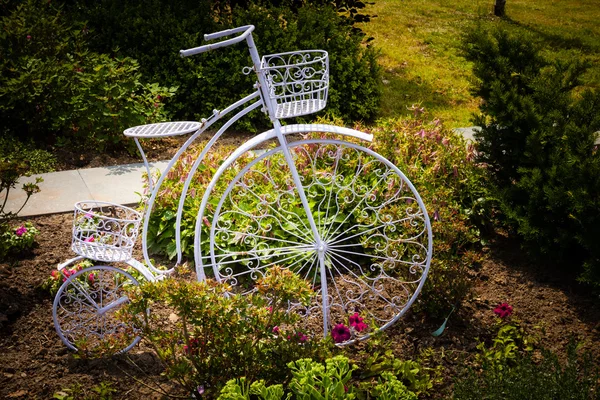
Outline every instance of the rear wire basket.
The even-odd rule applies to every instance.
[[[132,258],[132,251],[138,236],[139,228],[142,217],[140,213],[128,207],[108,202],[94,201],[82,201],[75,204],[74,218],[73,222],[72,249],[75,253],[92,260],[113,262],[126,261]]]
[[[262,57],[261,68],[265,73],[269,92],[269,96],[275,107],[276,118],[280,119],[300,116],[318,112],[326,106],[329,84],[329,73],[328,52],[321,50],[309,50],[267,55]]]

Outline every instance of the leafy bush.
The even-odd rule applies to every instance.
[[[375,135],[374,148],[398,166],[412,181],[424,200],[432,221],[434,237],[434,256],[432,264],[432,273],[427,279],[422,297],[417,304],[434,316],[445,316],[452,305],[460,303],[468,294],[470,286],[469,270],[482,260],[478,251],[479,235],[478,224],[486,219],[489,212],[489,196],[484,188],[484,171],[473,161],[474,155],[472,147],[467,147],[463,139],[442,126],[438,121],[429,124],[418,118],[413,119],[383,121],[372,131]],[[149,246],[152,251],[175,257],[175,214],[184,179],[197,156],[198,150],[193,150],[178,161],[163,183],[149,222]],[[182,224],[181,242],[184,255],[192,257],[196,215],[200,205],[201,197],[212,176],[232,148],[220,147],[208,154],[191,186],[190,194],[185,199]],[[205,222],[202,226],[202,249],[207,255],[208,249],[209,224]],[[242,160],[237,166],[227,171],[228,175],[219,180],[219,186],[229,182],[231,177],[246,163]],[[339,210],[340,219],[347,220],[348,226],[356,224],[360,216],[354,215],[346,216],[344,210]],[[376,170],[359,179],[369,182]],[[311,194],[313,202],[319,203],[319,194]],[[222,246],[241,246],[240,243],[223,243]],[[269,195],[269,187],[260,189],[264,195]],[[255,209],[258,204],[249,204],[247,209]],[[342,173],[354,175],[354,169]],[[300,153],[297,165],[303,164]],[[351,203],[345,210],[353,210]],[[209,213],[207,221],[213,220]]]
[[[275,267],[257,282],[257,292],[249,295],[225,295],[230,289],[225,285],[210,281],[200,283],[169,279],[154,283],[146,283],[132,289],[129,297],[131,301],[122,312],[122,318],[140,328],[144,338],[150,343],[166,366],[166,376],[178,382],[192,392],[215,396],[228,380],[244,375],[250,381],[262,379],[269,381],[284,381],[289,374],[286,367],[287,362],[304,357],[325,357],[328,349],[318,338],[307,337],[304,330],[296,324],[299,320],[299,315],[286,313],[289,300],[305,302],[313,295],[308,283],[289,271]],[[157,311],[147,314],[148,307]],[[165,315],[171,315],[166,322]]]
[[[382,373],[380,378],[374,382],[365,382],[359,389],[352,384],[352,373],[358,367],[350,364],[347,357],[340,355],[326,360],[324,365],[309,359],[299,359],[288,364],[293,377],[287,386],[288,392],[286,396],[282,384],[266,386],[264,381],[256,381],[249,384],[246,378],[228,381],[221,393],[218,400],[249,400],[251,395],[262,400],[300,399],[308,400],[317,399],[345,399],[368,398],[391,400],[417,400],[416,394],[410,391],[391,373],[387,371]]]
[[[199,119],[212,114],[212,109],[222,109],[234,100],[252,92],[256,77],[242,75],[242,68],[251,64],[247,47],[243,44],[182,60],[178,53],[180,49],[195,47],[203,43],[202,34],[249,24],[255,24],[255,40],[260,54],[269,54],[302,49],[323,49],[329,51],[331,84],[327,111],[341,116],[346,120],[371,119],[376,114],[381,94],[381,77],[375,48],[361,46],[363,35],[355,30],[347,18],[337,13],[335,8],[327,2],[316,2],[293,7],[272,5],[268,2],[261,3],[249,2],[230,8],[226,2],[215,4],[206,0],[198,1],[167,2],[160,0],[123,2],[116,0],[91,1],[80,0],[72,2],[72,13],[80,13],[79,18],[87,20],[94,36],[93,43],[95,50],[105,53],[113,51],[139,60],[145,78],[169,86],[178,86],[179,90],[167,107],[179,119]],[[254,126],[264,124],[264,116],[255,111],[252,121]]]
[[[572,266],[587,263],[581,279],[600,285],[600,248],[596,245],[600,239],[600,155],[594,146],[596,131],[600,130],[600,91],[581,90],[579,78],[586,67],[585,62],[575,59],[568,61],[550,61],[544,58],[533,37],[525,34],[510,34],[499,28],[487,30],[477,26],[465,35],[465,54],[474,64],[474,74],[478,78],[473,93],[483,98],[480,113],[475,122],[483,128],[477,136],[480,160],[487,163],[496,186],[496,194],[508,225],[514,228],[530,252],[543,260],[563,265],[570,270],[578,270]]]
[[[126,145],[131,146],[131,141],[125,141],[121,131],[127,127],[166,119],[162,100],[172,95],[174,90],[160,87],[156,84],[142,84],[137,62],[129,58],[118,58],[92,52],[88,49],[89,32],[80,27],[60,9],[45,1],[37,0],[26,0],[0,19],[3,29],[0,40],[3,56],[0,60],[0,117],[3,121],[4,129],[14,135],[46,141],[55,134],[59,145],[95,146],[100,150]]]
[[[484,171],[474,160],[475,153],[472,145],[467,145],[461,136],[444,127],[439,120],[428,122],[423,120],[421,114],[423,110],[415,108],[415,118],[382,121],[371,131],[375,136],[373,148],[396,165],[412,182],[423,199],[431,220],[434,239],[433,259],[431,265],[431,273],[428,277],[421,296],[416,305],[438,317],[444,316],[452,306],[460,303],[469,293],[471,285],[468,272],[482,260],[478,248],[480,240],[479,228],[489,214],[490,198],[485,188],[485,178]]]
[[[51,296],[55,296],[63,283],[72,275],[85,268],[91,267],[94,265],[91,260],[85,259],[70,268],[65,268],[61,270],[52,270],[50,275],[41,285],[41,289],[48,291]],[[96,278],[92,275],[86,277],[81,275],[77,278],[79,284],[86,289],[89,287],[89,282]]]
[[[0,137],[0,259],[8,255],[21,253],[32,248],[38,231],[29,223],[14,226],[8,222],[16,218],[18,214],[25,206],[32,195],[40,191],[38,184],[44,179],[37,177],[34,183],[24,183],[21,189],[26,193],[26,198],[18,211],[6,211],[7,200],[11,189],[15,189],[18,179],[22,176],[28,176],[34,173],[47,172],[52,169],[55,161],[52,155],[42,150],[33,149],[30,145],[24,144],[9,136]]]
[[[20,254],[32,248],[35,242],[35,237],[39,232],[31,223],[27,222],[15,228],[11,228],[7,223],[0,224],[0,260],[10,254]]]
[[[568,358],[566,363],[562,364],[556,355],[548,351],[543,351],[541,361],[535,361],[532,355],[518,356],[511,366],[504,364],[502,369],[495,363],[484,363],[481,373],[471,370],[456,381],[454,388],[454,398],[458,400],[480,399],[517,400],[527,399],[532,400],[560,399],[583,400],[598,399],[599,381],[600,375],[594,366],[591,355],[586,353],[581,356],[577,355],[576,346],[572,341],[568,348]]]
[[[438,372],[427,367],[417,360],[401,360],[395,357],[392,350],[382,351],[381,347],[378,348],[377,344],[368,343],[368,347],[372,347],[367,353],[367,357],[360,365],[358,378],[362,381],[358,387],[369,390],[371,377],[382,377],[384,373],[388,373],[396,377],[410,392],[414,392],[417,395],[428,394],[433,387]]]

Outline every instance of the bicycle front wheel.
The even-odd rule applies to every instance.
[[[432,237],[429,219],[421,198],[411,183],[398,168],[374,151],[356,144],[338,140],[314,139],[288,143],[310,209],[308,213],[302,204],[280,147],[270,150],[254,159],[239,171],[220,196],[210,223],[210,260],[216,279],[230,284],[237,293],[251,292],[255,282],[269,268],[277,265],[289,269],[311,282],[316,294],[310,307],[290,303],[290,309],[301,313],[307,318],[329,321],[325,324],[308,324],[325,330],[324,335],[340,324],[350,325],[351,336],[342,341],[347,342],[368,337],[374,331],[388,327],[406,312],[423,286],[429,267],[432,251]],[[308,214],[313,216],[319,239],[313,233]]]

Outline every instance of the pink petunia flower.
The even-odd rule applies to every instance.
[[[94,242],[94,238],[95,237],[91,236],[87,238],[83,241],[91,243]]]
[[[272,332],[275,334],[279,334],[280,332],[280,330],[278,326],[274,326],[272,329]]]
[[[92,283],[93,285],[95,278],[95,277],[94,273],[90,273],[88,277],[88,278],[91,284]]]
[[[333,338],[335,343],[341,343],[346,341],[350,339],[351,335],[349,328],[343,324],[340,323],[333,328],[331,333],[332,337]]]
[[[308,339],[307,336],[300,332],[298,332],[298,339],[299,343],[305,343],[307,340]]]
[[[15,233],[19,238],[27,232],[27,228],[24,226],[20,226],[20,227],[16,229]]]
[[[513,310],[512,306],[505,302],[498,305],[493,311],[495,314],[504,319],[512,314]]]
[[[359,323],[361,323],[363,322],[363,318],[358,315],[360,314],[357,313],[355,313],[349,317],[349,322],[350,326],[353,326]]]
[[[368,325],[367,324],[363,322],[356,323],[358,324],[353,325],[354,329],[358,332],[360,332],[367,329],[368,327]]]

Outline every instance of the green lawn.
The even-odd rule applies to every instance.
[[[549,48],[548,55],[567,58],[581,54],[589,59],[593,67],[584,79],[589,86],[600,86],[600,2],[596,0],[507,0],[507,18],[503,20],[491,17],[493,1],[445,0],[374,0],[375,4],[368,7],[366,12],[378,16],[360,27],[369,35],[375,38],[375,46],[381,48],[382,53],[380,61],[384,69],[384,92],[381,109],[381,117],[392,117],[407,114],[407,107],[416,103],[424,105],[431,115],[441,118],[451,126],[469,126],[471,114],[477,110],[478,100],[472,97],[469,91],[469,82],[472,76],[470,64],[461,57],[459,49],[461,32],[469,25],[478,20],[488,24],[502,24],[510,29],[531,31]]]

